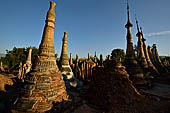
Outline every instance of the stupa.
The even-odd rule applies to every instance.
[[[70,53],[70,65],[73,65],[73,62],[72,53]]]
[[[148,66],[145,56],[143,48],[142,35],[139,29],[139,27],[137,19],[136,20],[137,28],[137,32],[136,36],[138,37],[137,50],[137,56],[142,68],[147,69],[148,67]]]
[[[167,73],[168,71],[162,63],[161,59],[160,59],[156,45],[157,44],[153,44],[152,50],[153,58],[155,62],[155,66],[157,67],[161,74],[162,73]]]
[[[62,48],[60,60],[60,67],[61,73],[67,77],[67,79],[72,79],[73,77],[73,73],[71,68],[69,64],[69,62],[67,50],[67,32],[64,32],[64,36],[62,40],[63,41],[62,46]]]
[[[21,95],[15,105],[16,106],[14,111],[18,112],[16,113],[34,112],[38,113],[39,112],[44,112],[51,109],[53,105],[52,103],[55,102],[60,102],[64,100],[67,100],[68,98],[64,81],[56,63],[54,47],[54,34],[55,14],[55,2],[50,2],[50,7],[47,14],[46,18],[46,22],[40,46],[39,47],[39,51],[38,56],[35,63],[33,64],[32,69],[26,76],[23,87],[21,90]]]
[[[143,76],[143,71],[137,62],[135,58],[135,54],[133,48],[133,39],[131,31],[131,26],[132,28],[133,24],[132,25],[130,21],[129,6],[127,2],[127,12],[128,20],[126,25],[125,26],[127,29],[127,36],[126,34],[127,44],[126,52],[125,61],[126,70],[128,73],[130,78],[143,78],[144,74]]]

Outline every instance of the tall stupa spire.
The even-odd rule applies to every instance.
[[[39,51],[38,56],[35,63],[32,68],[33,68],[27,75],[24,81],[24,85],[22,89],[21,88],[21,92],[20,96],[15,105],[16,107],[15,111],[18,113],[22,113],[29,112],[33,113],[44,112],[51,109],[53,105],[52,103],[59,102],[64,101],[62,100],[67,100],[68,98],[64,81],[62,78],[61,73],[58,69],[57,65],[56,64],[54,48],[54,34],[55,14],[54,10],[55,8],[55,2],[50,2],[50,8],[47,14],[46,21],[43,34],[41,43],[39,47]]]
[[[67,50],[67,32],[64,32],[64,36],[62,40],[62,48],[60,61],[61,65],[69,65],[69,62]]]
[[[47,13],[46,19],[45,23],[46,22],[44,29],[42,38],[39,48],[38,59],[34,67],[33,66],[33,70],[42,72],[45,71],[43,72],[51,71],[55,71],[53,70],[59,71],[58,66],[56,64],[55,54],[54,45],[54,35],[55,19],[55,4],[56,6],[55,2],[51,1],[53,2],[50,2],[50,7]],[[45,66],[43,68],[41,67],[42,63],[45,63],[46,62]],[[44,60],[45,59],[47,60]]]
[[[45,25],[43,34],[40,46],[39,47],[39,55],[41,56],[45,56],[49,57],[53,59],[55,59],[54,44],[54,29],[55,25],[54,27],[55,23],[55,5],[57,5],[53,2],[50,2],[50,8],[48,12],[47,13],[46,19],[46,23]]]
[[[127,17],[128,15],[127,19],[128,17],[127,24],[125,26],[127,29],[127,37],[126,35],[127,40],[127,44],[126,55],[130,55],[129,54],[133,56],[134,56],[133,45],[133,39],[131,31],[131,27],[133,27],[133,23],[132,25],[130,21],[130,16],[129,7],[128,0],[127,1]]]
[[[143,76],[143,72],[136,60],[135,58],[135,54],[133,48],[133,39],[131,31],[131,26],[132,28],[133,24],[131,24],[130,19],[130,14],[128,0],[127,1],[127,14],[128,18],[127,23],[125,26],[127,30],[127,36],[126,34],[127,44],[126,52],[125,61],[126,71],[129,73],[131,78],[139,78],[137,77],[142,78]]]
[[[62,48],[60,60],[60,69],[62,73],[62,75],[65,75],[67,79],[72,79],[73,77],[73,73],[71,68],[69,64],[69,62],[67,50],[67,32],[64,32],[64,36],[62,40]]]
[[[141,39],[142,36],[141,31],[140,33],[137,17],[136,19],[137,28],[137,32],[136,36],[138,37],[137,50],[137,56],[139,59],[139,61],[143,69],[144,67],[144,69],[148,68],[148,66],[145,56],[143,46],[142,37]]]
[[[140,55],[141,48],[138,46],[141,45],[141,33],[139,29],[138,21],[136,17],[136,13],[135,15],[135,17],[137,28],[136,38],[137,37],[138,37],[137,50],[137,57],[141,56]]]
[[[73,65],[72,53],[70,53],[70,65]]]

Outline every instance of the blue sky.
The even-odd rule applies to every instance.
[[[68,32],[68,53],[72,52],[74,58],[77,53],[81,57],[87,57],[88,52],[93,56],[96,50],[98,57],[101,53],[105,56],[111,53],[112,49],[119,48],[126,49],[126,30],[124,26],[127,22],[126,5],[126,0],[53,0],[57,3],[56,8],[55,40],[55,52],[60,55],[61,49],[62,39],[64,32]],[[41,40],[44,27],[46,14],[49,8],[49,0],[0,0],[0,53],[5,53],[5,49],[11,50],[14,46],[17,47],[39,46]],[[133,41],[135,45],[137,42],[137,37],[135,36],[136,32],[135,15],[136,13],[139,23],[139,25],[143,27],[143,31],[145,35],[147,45],[151,45],[156,42],[158,49],[160,55],[170,55],[170,6],[170,0],[129,0],[130,10],[130,18],[134,26],[132,27]]]

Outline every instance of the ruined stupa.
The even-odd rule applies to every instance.
[[[60,67],[61,73],[67,77],[67,79],[72,79],[73,77],[73,73],[71,68],[69,64],[69,62],[67,50],[67,32],[64,32],[64,36],[62,40],[63,41],[62,46],[62,48],[60,60]]]
[[[46,17],[46,22],[40,46],[39,47],[39,52],[35,64],[33,64],[32,69],[26,76],[22,90],[21,88],[21,93],[19,98],[15,105],[15,110],[17,113],[34,112],[44,112],[51,109],[53,105],[52,103],[55,102],[60,102],[68,99],[68,96],[66,91],[65,84],[62,78],[61,72],[60,72],[56,63],[54,47],[54,34],[55,14],[55,2],[50,2],[50,7]]]
[[[28,56],[26,62],[26,68],[25,66],[26,70],[25,74],[29,72],[30,72],[32,65],[31,59],[32,53],[32,47],[30,45],[29,50]]]
[[[126,70],[130,76],[130,78],[143,78],[143,71],[137,62],[135,58],[135,54],[133,48],[133,39],[131,31],[131,27],[133,26],[130,21],[129,6],[127,2],[127,12],[128,20],[126,25],[125,26],[127,29],[127,37],[126,35],[127,43],[126,54],[125,58],[125,62]]]
[[[161,72],[160,73],[168,72],[168,71],[164,66],[162,63],[161,59],[160,59],[156,45],[157,44],[153,44],[152,49],[153,58],[155,62],[155,66],[160,69],[157,69]]]
[[[156,65],[162,65],[162,63],[160,59],[156,45],[157,44],[153,44],[152,49],[153,58],[154,58]]]
[[[103,67],[103,57],[101,53],[100,56],[99,67]]]
[[[159,73],[155,66],[153,64],[149,56],[148,50],[145,42],[146,40],[144,37],[142,29],[142,27],[140,27],[141,31],[142,39],[143,44],[143,48],[145,56],[148,66],[148,67],[151,72],[151,73],[159,75]]]
[[[149,44],[147,48],[149,56],[154,66],[156,65],[153,57],[151,45],[150,47]]]
[[[26,64],[33,64],[31,62],[32,50],[32,46],[30,46],[29,49],[28,58],[27,56]]]
[[[70,53],[70,65],[73,65],[73,62],[72,53]]]
[[[74,74],[76,78],[80,78],[81,75],[79,65],[79,59],[77,54],[76,56],[76,60],[74,70]]]

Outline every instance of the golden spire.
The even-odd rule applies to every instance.
[[[54,32],[55,16],[55,7],[56,3],[54,2],[50,2],[50,7],[47,13],[46,19],[45,23],[46,22],[44,29],[43,35],[41,43],[39,47],[39,55],[42,56],[53,57],[53,59],[55,59],[54,44]]]

